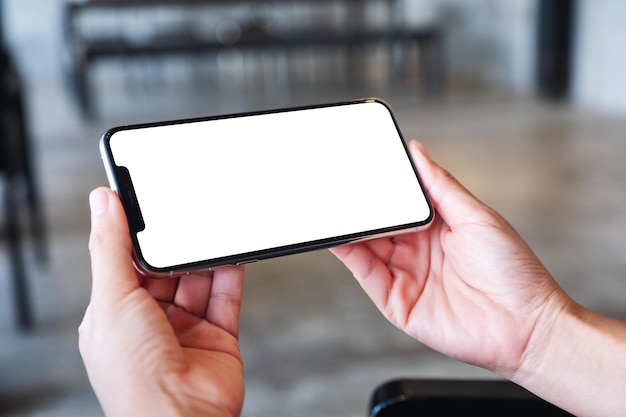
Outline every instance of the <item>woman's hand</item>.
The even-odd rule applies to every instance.
[[[204,274],[193,274],[174,279],[146,279],[137,274],[132,262],[132,248],[124,213],[117,195],[108,189],[100,188],[91,193],[92,227],[90,239],[93,284],[90,303],[80,328],[80,349],[90,381],[107,416],[147,415],[154,416],[234,416],[240,414],[244,398],[243,365],[238,343],[239,317],[242,288],[243,268],[227,268]]]
[[[418,142],[410,142],[409,149],[436,211],[435,220],[427,230],[337,247],[331,251],[342,260],[385,316],[398,327],[425,344],[454,358],[490,369],[508,377],[512,376],[524,360],[527,349],[532,343],[538,323],[569,300],[528,246],[502,217],[479,201],[448,173],[432,161]]]

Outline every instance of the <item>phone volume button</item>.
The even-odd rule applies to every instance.
[[[236,267],[237,266],[253,263],[257,262],[258,260],[254,259],[256,260],[250,260],[236,263]]]

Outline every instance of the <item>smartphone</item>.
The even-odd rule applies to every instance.
[[[118,193],[126,214],[133,243],[136,267],[142,272],[152,276],[170,276],[325,248],[369,238],[415,230],[427,226],[433,218],[433,211],[389,105],[379,99],[362,99],[346,102],[118,127],[109,130],[102,137],[100,147],[110,186]]]

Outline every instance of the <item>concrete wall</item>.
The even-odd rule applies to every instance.
[[[448,33],[448,62],[450,74],[453,79],[474,82],[488,88],[498,88],[524,94],[533,94],[535,90],[536,37],[537,0],[405,0],[407,21],[416,24],[435,19],[441,21]],[[626,2],[622,0],[578,0],[576,16],[577,32],[574,42],[573,61],[572,100],[575,105],[598,112],[620,115],[626,115],[626,35]]]
[[[516,92],[525,93],[533,89],[535,58],[534,54],[535,32],[536,0],[405,0],[405,16],[407,24],[421,24],[436,20],[443,26],[446,32],[447,59],[450,78],[461,84],[471,84],[479,86],[509,90]]]

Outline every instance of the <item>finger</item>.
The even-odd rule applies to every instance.
[[[90,195],[89,199],[91,211],[91,230],[89,240],[89,246],[92,270],[92,299],[103,299],[109,302],[115,302],[138,287],[138,279],[132,263],[132,248],[129,231],[125,215],[118,196],[112,191],[106,188],[96,188]]]
[[[461,184],[447,171],[441,167],[431,159],[421,143],[412,140],[409,144],[410,153],[426,189],[437,212],[448,225],[452,226],[467,222],[472,215],[482,212],[484,205]],[[480,210],[472,210],[472,208],[478,209]]]
[[[385,307],[391,288],[391,277],[389,269],[381,259],[370,249],[363,243],[357,243],[342,246],[331,249],[331,252],[337,256],[353,274],[356,279],[366,293],[381,310]]]
[[[180,277],[178,286],[174,300],[175,305],[182,308],[186,311],[198,317],[204,318],[209,300],[212,284],[212,273],[208,274],[196,274],[184,275]]]
[[[389,237],[384,237],[376,239],[369,240],[362,242],[372,253],[384,263],[388,263],[392,256],[394,252],[395,248],[394,240]]]
[[[142,285],[152,297],[159,301],[169,303],[173,303],[179,282],[179,278],[153,278],[145,277],[143,281]]]
[[[244,266],[221,268],[214,272],[209,301],[207,306],[206,315],[206,319],[210,322],[224,329],[235,337],[238,337],[239,331],[239,321],[242,296]]]
[[[394,239],[389,237],[381,237],[357,243],[363,245],[384,263],[387,263],[393,254],[395,248]],[[353,250],[353,244],[346,244],[336,247],[330,248],[331,252],[341,259],[340,255]]]

